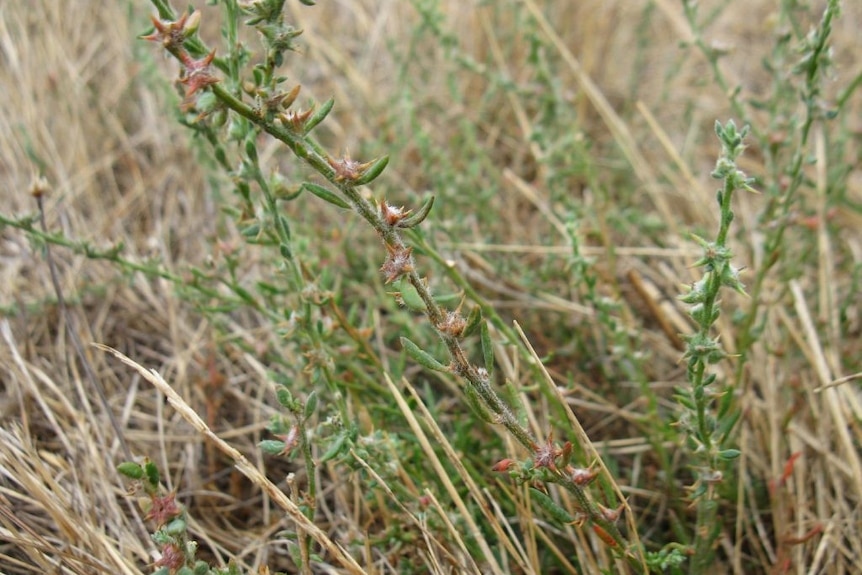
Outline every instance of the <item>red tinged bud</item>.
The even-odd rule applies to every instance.
[[[217,78],[210,73],[210,67],[215,55],[214,50],[205,57],[199,60],[195,60],[185,53],[180,54],[180,58],[185,68],[182,76],[180,82],[186,85],[186,99],[199,90],[211,85],[220,82]]]
[[[174,544],[167,544],[161,549],[162,555],[154,564],[157,567],[167,567],[170,573],[175,573],[184,566],[186,558],[178,545]]]
[[[381,200],[380,207],[381,215],[385,222],[390,226],[396,226],[399,222],[410,214],[410,210],[406,210],[402,207],[397,207],[389,205],[385,200]]]
[[[146,520],[153,520],[159,528],[182,513],[181,508],[176,504],[175,494],[172,493],[166,496],[151,496],[151,502],[152,506],[146,516]]]
[[[200,23],[200,19],[199,12],[195,12],[195,16],[189,20],[190,14],[185,12],[178,20],[173,22],[167,21],[163,21],[154,16],[150,16],[155,29],[153,33],[139,37],[144,40],[161,43],[166,50],[176,50],[181,46],[185,39],[195,32]]]
[[[617,541],[601,527],[599,525],[593,524],[592,527],[593,531],[597,534],[602,541],[610,547],[617,547],[618,545]]]
[[[466,321],[461,314],[456,311],[449,311],[436,327],[442,333],[455,337],[460,337],[463,333],[466,326]]]
[[[492,467],[492,471],[497,472],[504,472],[509,470],[512,466],[516,464],[514,460],[507,458],[502,460],[497,463]]]
[[[569,467],[566,470],[573,483],[579,486],[584,487],[593,481],[598,476],[598,472],[599,471],[587,468],[578,468]]]
[[[556,459],[563,453],[562,449],[557,447],[553,442],[552,433],[549,433],[544,445],[535,445],[533,458],[535,467],[538,468],[544,467],[557,472]]]

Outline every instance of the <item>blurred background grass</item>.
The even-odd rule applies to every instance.
[[[288,6],[292,20],[306,33],[285,72],[319,102],[334,94],[336,110],[319,135],[326,145],[363,160],[390,153],[390,167],[373,191],[396,205],[416,206],[427,192],[438,197],[424,234],[508,320],[518,320],[627,491],[647,544],[666,542],[687,511],[681,496],[687,473],[678,456],[671,389],[685,380],[677,334],[691,329],[675,294],[697,277],[690,267],[698,255],[686,233],[710,234],[718,219],[710,173],[717,153],[712,124],[735,114],[716,81],[676,1],[537,2],[553,33],[531,16],[528,2],[360,1]],[[739,379],[741,471],[724,493],[727,511],[718,572],[859,572],[862,488],[858,380],[815,393],[824,383],[860,372],[859,317],[862,98],[851,90],[839,116],[815,131],[804,185],[790,214],[780,260],[760,293],[765,310],[744,371],[722,365],[722,375]],[[151,9],[146,3],[73,1],[62,8],[45,1],[0,4],[0,169],[4,215],[33,213],[36,206],[27,191],[35,174],[44,174],[52,188],[46,200],[49,228],[103,248],[122,241],[126,257],[184,274],[193,267],[210,269],[243,242],[220,208],[230,200],[230,186],[213,171],[206,150],[175,121],[178,97],[169,81],[175,66],[138,39]],[[59,561],[61,572],[138,572],[153,560],[151,547],[112,467],[120,457],[108,423],[74,360],[41,251],[16,229],[0,230],[2,336],[1,564],[7,573],[42,573]],[[83,340],[109,344],[160,373],[220,432],[277,481],[300,466],[262,456],[256,446],[276,405],[266,368],[276,365],[289,378],[298,353],[262,314],[241,305],[219,314],[199,292],[61,249],[53,250]],[[375,352],[394,376],[406,375],[420,391],[473,476],[500,498],[506,516],[539,520],[514,504],[524,499],[487,470],[512,447],[473,417],[450,383],[419,373],[400,351],[399,335],[433,346],[433,333],[388,298],[379,276],[380,242],[355,220],[309,197],[286,205],[305,262],[355,325],[368,328]],[[287,527],[275,511],[136,376],[93,352],[91,360],[135,451],[153,458],[197,519],[192,531],[212,557],[288,570],[285,547],[272,535]],[[765,188],[782,184],[770,156],[789,164],[798,105],[790,69],[796,37],[816,24],[825,2],[700,2],[706,42],[727,52],[718,65],[755,125],[775,149],[771,156],[754,141],[741,166]],[[429,559],[398,511],[359,474],[348,482],[335,466],[322,472],[327,486],[322,520],[345,543],[367,541],[367,563],[381,571],[428,572]],[[390,401],[356,369],[344,382],[371,461],[415,503],[425,487],[443,494],[413,437]],[[822,101],[834,104],[860,76],[858,31],[862,5],[847,1],[833,32],[835,66],[823,87]],[[775,222],[758,220],[769,195],[738,195],[734,245],[736,263],[755,271],[764,264],[763,239]],[[563,416],[536,388],[511,347],[497,351],[503,374],[521,387],[543,429],[558,427]],[[514,520],[520,538],[537,542],[532,565],[546,572],[566,572],[567,565],[548,548],[571,549],[575,531],[547,526],[548,541]],[[272,253],[247,249],[234,273],[248,287],[278,282]],[[299,180],[304,173],[279,145],[269,144],[262,160]],[[722,342],[733,351],[740,319],[729,312],[721,324]],[[203,36],[214,46],[219,42],[218,19],[204,2]],[[725,310],[748,309],[745,298],[725,295]],[[782,486],[778,484],[793,453],[802,453]],[[429,275],[446,291],[443,271],[429,265]],[[448,547],[452,538],[440,522],[431,526]]]

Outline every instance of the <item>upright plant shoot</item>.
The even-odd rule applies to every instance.
[[[752,180],[736,167],[736,161],[746,148],[743,142],[749,127],[738,130],[732,119],[724,125],[717,121],[715,131],[721,143],[722,151],[711,177],[723,180],[723,185],[717,192],[716,198],[720,212],[719,230],[713,242],[694,235],[695,240],[704,250],[703,256],[694,264],[704,270],[703,276],[691,285],[689,291],[680,298],[691,307],[687,310],[697,325],[696,332],[686,337],[686,349],[684,355],[690,388],[678,390],[677,397],[684,409],[679,422],[685,433],[692,453],[695,478],[692,495],[697,511],[691,573],[705,572],[712,556],[714,544],[720,532],[721,523],[717,521],[719,502],[713,489],[722,481],[724,464],[740,455],[739,450],[727,447],[730,435],[740,413],[732,408],[732,392],[718,381],[718,375],[709,367],[727,358],[726,352],[711,331],[720,314],[719,293],[724,286],[742,294],[746,293],[739,277],[740,269],[731,264],[732,253],[728,245],[728,233],[733,220],[732,197],[736,190],[753,191]]]

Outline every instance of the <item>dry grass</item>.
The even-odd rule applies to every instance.
[[[53,188],[46,201],[49,227],[102,246],[123,241],[131,258],[160,257],[168,268],[185,262],[203,266],[216,238],[229,244],[237,232],[217,225],[218,209],[182,129],[176,125],[155,71],[133,54],[149,6],[135,1],[131,20],[123,3],[76,0],[60,9],[48,0],[0,4],[0,174],[4,214],[23,214],[36,209],[28,188],[35,172],[43,172]],[[859,294],[846,291],[862,263],[859,213],[848,209],[827,215],[835,228],[820,225],[816,237],[817,267],[789,282],[772,280],[763,291],[772,311],[750,359],[742,396],[740,499],[735,532],[722,540],[726,561],[715,570],[743,573],[743,556],[773,573],[862,573],[862,396],[843,359],[861,354]],[[10,228],[0,231],[0,304],[10,312],[0,319],[0,571],[7,573],[145,573],[156,550],[114,467],[125,458],[105,411],[72,348],[42,253],[31,249],[24,235]],[[627,302],[620,317],[646,328],[643,339],[653,358],[655,385],[682,380],[677,333],[689,330],[682,305],[672,298],[691,277],[692,248],[682,239],[687,229],[715,222],[709,173],[716,147],[700,133],[729,114],[722,93],[693,81],[704,74],[704,62],[689,57],[668,81],[687,31],[676,1],[658,0],[641,69],[630,59],[641,0],[582,2],[549,2],[548,40],[570,51],[569,74],[562,78],[591,138],[621,149],[638,187],[640,208],[658,215],[668,225],[667,243],[658,247],[648,238],[614,238],[617,259],[598,266],[610,289]],[[233,353],[216,353],[216,332],[208,320],[191,311],[168,281],[120,276],[113,266],[54,249],[75,330],[85,343],[102,342],[158,373],[206,424],[282,488],[295,464],[265,462],[256,445],[276,407],[260,358],[236,346]],[[135,454],[148,454],[166,473],[166,482],[193,511],[192,535],[218,560],[234,557],[244,566],[289,565],[275,533],[293,527],[272,498],[231,468],[235,458],[220,452],[171,408],[140,374],[90,346],[86,353]],[[482,125],[488,152],[500,163],[502,191],[487,207],[498,212],[500,227],[448,245],[473,282],[522,321],[537,349],[554,349],[529,318],[593,313],[557,293],[531,291],[482,264],[499,256],[535,263],[555,253],[546,238],[559,238],[552,204],[543,194],[541,174],[526,178],[533,164],[528,113],[514,100],[500,103],[495,125]],[[358,143],[379,137],[385,105],[399,89],[386,43],[405,44],[416,14],[405,2],[364,0],[290,9],[305,33],[302,81],[316,96],[335,94],[338,104],[331,136],[335,142]],[[419,514],[390,505],[391,515],[372,517],[355,484],[324,472],[323,538],[344,544],[405,520],[419,533],[416,556],[426,572],[536,572],[538,547],[555,548],[526,505],[513,520],[492,504],[483,519],[499,537],[498,565],[475,565],[467,544],[443,546]],[[634,476],[651,472],[641,461],[648,447],[631,424],[639,405],[616,405],[579,377],[566,398],[606,453],[632,456]],[[733,2],[713,34],[738,48],[724,63],[727,74],[753,96],[766,90],[761,70],[750,54],[762,53],[773,1]],[[453,0],[443,2],[451,30],[478,60],[497,48],[506,17]],[[448,540],[458,541],[475,526],[447,523],[452,515],[468,521],[458,500],[495,501],[475,485],[436,493],[415,485],[395,461],[393,473],[417,499],[425,497]],[[856,50],[862,5],[847,1],[834,35],[841,78],[851,78],[861,69]],[[755,268],[764,260],[755,234],[758,197],[743,197],[737,222],[751,236],[739,262]],[[414,149],[393,151],[390,187],[422,191]],[[370,544],[354,569],[333,563],[326,572],[394,573],[388,557],[402,552]],[[252,315],[237,314],[226,320],[234,338],[265,347],[270,337]],[[447,124],[464,117],[484,122],[473,110],[456,103],[441,116],[420,118],[444,138]],[[826,167],[823,161],[809,173],[814,183],[808,202],[820,218]],[[637,513],[663,508],[660,491],[632,492]],[[585,563],[600,564],[590,543],[569,527],[567,535]],[[402,409],[418,434],[435,432],[434,418]],[[848,180],[848,198],[862,204],[862,171],[855,165]],[[428,100],[446,101],[443,76],[426,78]],[[528,376],[503,349],[501,367],[513,382]],[[327,209],[309,208],[326,236],[334,233]],[[862,104],[857,96],[845,117],[858,136]],[[519,61],[495,60],[514,79],[529,76]],[[478,102],[487,86],[478,76],[465,82]],[[783,486],[773,486],[795,453],[801,454]],[[842,338],[837,310],[843,306],[853,328]],[[757,153],[747,156],[749,174],[764,171]],[[551,410],[538,401],[531,416],[543,422]],[[373,246],[367,230],[341,230]],[[847,163],[858,157],[858,139],[847,148]],[[733,342],[731,321],[724,322],[725,342]],[[251,260],[248,273],[268,273]],[[587,190],[580,190],[584,204],[596,201]],[[634,94],[629,79],[637,73],[641,79]],[[404,391],[389,383],[399,403]],[[606,254],[598,243],[586,252]],[[557,549],[564,562],[571,549]],[[510,493],[521,504],[527,494]]]

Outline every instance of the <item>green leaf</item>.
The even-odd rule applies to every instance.
[[[248,139],[245,143],[245,150],[246,154],[250,161],[254,164],[258,164],[258,158],[256,142],[252,139]]]
[[[279,455],[283,453],[286,444],[282,441],[276,440],[263,440],[258,443],[258,447],[264,452],[270,455]]]
[[[562,523],[569,524],[574,522],[575,518],[573,517],[565,510],[544,493],[531,487],[530,490],[531,495],[536,502],[547,511],[556,519]]]
[[[242,228],[240,232],[244,237],[248,238],[255,237],[259,235],[261,229],[259,224],[255,223]]]
[[[292,254],[290,246],[282,242],[279,246],[279,251],[281,256],[286,260],[292,260]]]
[[[741,455],[741,451],[737,449],[725,449],[718,453],[719,458],[728,461],[733,460],[737,458]]]
[[[304,127],[304,133],[307,134],[311,132],[316,126],[322,122],[331,111],[334,105],[334,98],[330,98],[319,107],[306,121]]]
[[[345,209],[350,209],[350,204],[342,198],[331,191],[319,185],[310,182],[306,182],[301,185],[301,190],[306,190],[318,197],[338,207]]]
[[[348,439],[346,431],[342,431],[333,439],[324,455],[321,458],[319,462],[321,464],[333,459],[338,456],[347,451],[346,447],[347,439]]]
[[[481,307],[477,305],[474,305],[469,314],[466,320],[466,324],[463,333],[463,337],[466,338],[472,335],[479,326],[483,318]]]
[[[401,299],[406,307],[412,311],[415,311],[424,313],[426,310],[426,306],[414,286],[407,281],[401,281],[399,290],[401,294]]]
[[[719,438],[723,439],[729,436],[742,414],[742,410],[737,409],[720,418],[716,431]]]
[[[444,372],[448,372],[449,368],[437,360],[428,353],[421,349],[413,342],[409,339],[405,337],[401,337],[400,340],[403,347],[408,355],[421,365],[434,371]]]
[[[283,239],[290,241],[291,236],[290,227],[288,220],[283,214],[278,214],[277,219],[277,224],[279,225],[280,229],[284,235]]]
[[[157,467],[152,461],[147,461],[144,466],[144,468],[147,478],[148,483],[154,488],[159,486],[160,480],[160,475]]]
[[[301,550],[299,545],[291,540],[287,542],[288,551],[293,561],[298,567],[302,567],[303,563]]]
[[[171,535],[176,536],[183,534],[187,531],[187,524],[186,520],[181,517],[177,517],[171,521],[164,529],[165,532]]]
[[[397,227],[406,229],[415,227],[421,223],[426,219],[430,212],[435,200],[435,196],[431,195],[425,200],[420,208],[409,216],[400,221],[396,225]]]
[[[510,380],[506,378],[503,390],[505,399],[515,413],[517,419],[522,426],[528,426],[528,418],[526,406],[522,400],[520,392],[514,383]]]
[[[484,363],[489,376],[493,374],[494,364],[494,352],[487,324],[487,322],[482,322],[480,326],[480,334]]]
[[[304,410],[304,418],[309,419],[314,413],[317,407],[318,403],[318,396],[316,391],[312,391],[307,398]]]
[[[138,480],[144,477],[144,470],[142,466],[133,462],[123,462],[117,466],[117,471],[129,478]]]
[[[290,391],[283,387],[276,390],[277,399],[281,405],[291,411],[295,409],[296,403]]]
[[[468,404],[478,417],[487,423],[492,424],[498,423],[497,419],[492,414],[488,409],[477,392],[472,385],[468,384],[464,387],[464,392]]]
[[[387,155],[373,161],[369,167],[364,170],[360,176],[353,180],[353,184],[358,186],[361,185],[365,185],[371,182],[381,174],[389,163],[389,156]]]

